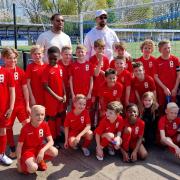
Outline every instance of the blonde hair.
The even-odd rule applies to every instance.
[[[74,99],[73,102],[77,102],[77,101],[82,99],[86,100],[86,96],[82,94],[77,94]]]
[[[120,60],[126,61],[126,57],[124,56],[118,56],[114,57],[114,59],[115,61]]]
[[[154,51],[155,44],[152,40],[148,39],[146,39],[140,46],[140,48],[142,51],[145,45],[150,46]]]
[[[168,40],[163,40],[158,43],[158,47],[160,48],[166,44],[170,44],[170,41]]]
[[[173,109],[174,108],[179,109],[178,105],[176,103],[172,102],[170,102],[169,104],[168,102],[166,109]]]
[[[2,49],[1,54],[2,58],[9,58],[12,53],[16,55],[16,59],[18,56],[19,55],[17,50],[13,48],[10,47],[6,47]]]
[[[79,43],[76,47],[76,51],[79,50],[83,50],[87,51],[86,47],[84,45],[80,44]]]
[[[41,105],[33,105],[31,109],[31,114],[41,109],[43,109],[45,112],[45,107]]]
[[[120,48],[126,50],[126,43],[122,41],[121,42],[117,42],[113,44],[114,48],[117,49],[115,48]]]
[[[109,103],[108,102],[107,109],[115,111],[116,114],[118,114],[122,113],[123,109],[123,104],[122,106],[121,102],[117,101],[113,101]]]
[[[61,50],[61,52],[63,52],[67,50],[72,50],[71,46],[65,45],[67,46],[63,46]]]
[[[104,47],[105,46],[105,42],[101,39],[96,39],[98,40],[94,41],[94,45],[95,49],[97,47]]]
[[[39,45],[36,45],[32,46],[32,47],[30,51],[31,56],[33,54],[37,51],[39,50],[42,54],[44,52],[44,48]]]

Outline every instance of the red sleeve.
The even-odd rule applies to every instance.
[[[44,123],[44,127],[45,137],[51,136],[51,134],[48,124],[46,122],[42,122]]]
[[[104,63],[104,70],[106,70],[110,67],[109,63],[109,59],[106,57],[105,56]]]
[[[110,68],[116,69],[115,68],[115,60],[112,60],[110,63]]]
[[[23,127],[22,127],[19,137],[18,142],[24,142],[26,137],[26,133],[27,135],[26,130],[26,125]]]
[[[158,75],[158,60],[157,58],[154,62],[154,73]]]
[[[27,79],[31,79],[32,65],[30,63],[27,67],[26,71],[26,75]]]
[[[121,98],[123,90],[123,85],[120,83],[118,83],[118,97]]]
[[[64,127],[70,127],[70,122],[71,116],[71,112],[67,114],[64,122]]]
[[[148,77],[151,79],[149,79],[151,91],[155,91],[156,90],[156,86],[153,78],[152,77]]]
[[[69,76],[73,76],[74,74],[74,65],[73,63],[69,69]]]
[[[94,68],[92,64],[90,63],[89,62],[90,70],[90,75],[93,76],[94,76]]]
[[[164,117],[161,117],[158,123],[158,129],[161,130],[165,130],[165,121]]]
[[[8,85],[10,87],[15,87],[15,82],[13,76],[13,74],[9,72],[7,73]]]
[[[121,116],[117,117],[120,118],[118,120],[119,122],[118,131],[122,132],[124,127],[124,121],[122,117]]]
[[[88,124],[92,124],[91,123],[90,117],[88,111],[85,111],[85,119],[86,125]]]
[[[127,73],[125,77],[125,85],[124,83],[125,87],[130,86],[131,86],[132,77],[131,73]]]
[[[48,70],[47,66],[44,70],[43,74],[41,79],[42,83],[48,83],[48,76],[49,72],[48,74]]]
[[[22,85],[28,84],[27,83],[26,75],[23,69],[21,72],[22,82],[21,80]]]
[[[105,130],[106,124],[106,120],[104,119],[102,119],[99,124],[99,126],[95,129],[94,133],[100,135],[102,135]]]

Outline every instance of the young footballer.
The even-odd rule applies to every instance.
[[[86,109],[86,96],[85,96],[81,94],[77,94],[73,100],[74,104],[74,107],[72,111],[67,114],[64,124],[65,130],[65,141],[64,146],[67,150],[68,147],[74,148],[72,149],[77,149],[77,147],[81,140],[83,139],[83,143],[81,148],[85,156],[89,156],[90,154],[90,152],[88,148],[90,144],[93,137],[93,134],[91,130],[91,124],[89,115],[87,110]]]
[[[25,125],[21,130],[18,142],[17,149],[17,165],[18,171],[26,174],[27,173],[34,173],[38,170],[44,171],[48,168],[44,160],[49,159],[50,159],[57,156],[58,154],[58,150],[54,147],[53,146],[53,141],[48,125],[44,120],[45,116],[45,107],[44,107],[40,105],[34,105],[31,110],[31,115],[30,122]]]
[[[104,156],[104,154],[103,149],[107,147],[108,147],[108,151],[110,155],[114,155],[115,153],[114,149],[119,149],[122,142],[121,136],[124,124],[122,117],[121,118],[120,113],[122,113],[123,108],[122,104],[118,101],[113,101],[109,103],[108,103],[106,112],[105,117],[101,120],[99,125],[98,126],[95,130],[96,148],[96,156],[98,160],[103,160]]]
[[[7,128],[9,121],[9,119],[12,113],[14,108],[15,98],[15,86],[13,76],[8,71],[8,70],[3,67],[0,66],[0,162],[5,163],[3,164],[8,165],[12,164],[13,161],[5,155],[6,149],[7,140],[6,129]]]
[[[168,103],[165,111],[166,113],[166,115],[160,118],[158,125],[158,126],[160,133],[160,140],[161,144],[168,146],[171,151],[175,154],[177,158],[180,158],[180,119],[178,116],[177,118],[179,109],[176,103],[172,102]]]
[[[31,106],[36,104],[43,105],[44,105],[44,91],[42,83],[42,78],[44,69],[46,65],[44,64],[43,59],[43,49],[38,45],[36,45],[31,48],[31,52],[30,52],[33,62],[27,66],[26,72],[27,80],[27,84],[29,92],[30,98],[30,104]]]
[[[142,160],[146,158],[148,154],[142,142],[143,141],[144,129],[145,124],[144,121],[139,118],[139,112],[138,108],[136,104],[129,104],[126,109],[126,117],[124,126],[124,130],[122,136],[122,145],[120,148],[121,152],[123,156],[123,161],[126,162],[132,161],[133,162],[137,161],[138,158],[142,159]]]

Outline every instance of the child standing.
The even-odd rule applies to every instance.
[[[8,143],[10,147],[10,155],[8,155],[12,158],[16,158],[15,148],[15,144],[13,134],[13,128],[14,122],[16,118],[17,117],[19,121],[20,121],[22,125],[26,124],[29,120],[29,114],[31,110],[30,111],[29,100],[29,94],[27,85],[27,81],[25,73],[22,69],[17,66],[17,63],[18,53],[15,49],[7,47],[8,48],[4,48],[1,53],[3,59],[5,63],[5,68],[12,73],[15,83],[15,90],[16,96],[14,108],[10,119],[10,122],[7,128],[7,135]]]
[[[76,149],[77,149],[77,146],[80,142],[82,138],[84,141],[81,148],[85,156],[89,156],[90,154],[90,152],[88,148],[90,144],[93,137],[93,134],[91,130],[90,131],[91,127],[90,118],[88,112],[85,108],[86,108],[86,98],[85,96],[81,94],[77,94],[73,100],[74,104],[74,109],[70,112],[67,115],[64,123],[65,131],[65,140],[64,147],[67,148],[70,146],[71,148]]]
[[[142,144],[144,132],[144,128],[145,124],[138,116],[139,115],[139,111],[137,105],[135,104],[129,104],[126,109],[126,116],[122,138],[122,144],[121,149],[120,147],[123,157],[123,161],[126,162],[132,161],[133,162],[137,161],[138,158],[143,159],[145,159],[146,158],[148,154],[143,144]]]
[[[145,142],[145,147],[151,147],[154,143],[155,145],[156,135],[157,126],[158,116],[158,107],[156,99],[153,92],[147,92],[143,94],[142,99],[142,106],[143,106],[141,118],[145,123],[145,130],[144,134]]]
[[[51,158],[55,157],[59,154],[58,153],[57,149],[53,147],[53,141],[48,125],[44,120],[45,116],[45,109],[43,106],[39,105],[34,105],[32,108],[31,113],[31,117],[30,122],[25,125],[21,130],[21,132],[19,138],[17,148],[17,164],[18,170],[19,172],[28,173],[35,173],[38,169],[42,171],[46,170],[47,168],[47,164],[43,161],[47,158]],[[46,141],[48,143],[45,143],[45,139]]]
[[[123,107],[121,103],[117,101],[111,101],[107,106],[106,114],[105,116],[100,122],[99,126],[96,128],[94,134],[95,132],[96,146],[96,156],[98,160],[103,160],[104,155],[103,150],[104,148],[108,147],[109,153],[110,155],[114,155],[115,154],[114,149],[119,149],[122,142],[121,136],[124,125],[124,123],[122,117],[121,118],[120,113],[122,113]]]
[[[146,40],[142,43],[140,47],[141,51],[143,54],[140,58],[136,59],[136,62],[142,62],[145,72],[145,74],[151,76],[154,80],[155,68],[155,62],[156,58],[155,57],[151,55],[154,49],[154,42],[152,40],[148,39]]]
[[[43,61],[43,49],[38,45],[31,47],[31,52],[30,52],[33,62],[27,66],[26,72],[27,80],[27,84],[29,92],[30,98],[30,102],[31,106],[36,104],[43,105],[44,105],[44,91],[42,83],[42,77],[45,66],[46,66]]]
[[[60,55],[60,50],[56,47],[54,46],[50,48],[49,47],[48,52],[49,63],[45,68],[43,74],[42,81],[45,91],[45,99],[46,115],[46,119],[50,128],[53,139],[54,139],[55,145],[58,148],[60,148],[59,142],[60,134],[60,127],[62,123],[61,117],[61,113],[64,111],[63,106],[64,108],[63,104],[66,100],[65,90],[63,82],[63,73],[62,68],[56,63],[59,59]]]
[[[168,103],[165,111],[166,113],[166,115],[160,118],[158,125],[158,126],[160,133],[160,142],[164,145],[168,146],[171,151],[175,154],[177,158],[180,158],[180,134],[179,130],[180,126],[180,118],[177,117],[179,109],[176,103],[170,102],[172,103]]]
[[[14,108],[15,98],[15,86],[13,77],[8,71],[8,70],[0,66],[0,162],[5,163],[3,164],[8,165],[12,164],[13,161],[5,155],[6,149],[7,140],[6,129],[8,125],[9,121],[9,119],[12,113]]]
[[[158,45],[160,54],[162,55],[156,60],[156,69],[155,76],[154,78],[157,84],[157,92],[158,102],[160,106],[162,112],[164,112],[164,110],[166,103],[166,97],[170,96],[172,101],[175,101],[176,96],[178,87],[179,85],[179,79],[178,79],[180,75],[180,63],[178,58],[172,55],[171,54],[171,46],[170,41],[160,41]]]

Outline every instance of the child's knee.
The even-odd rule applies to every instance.
[[[132,130],[131,127],[127,127],[124,129],[124,133],[127,134],[131,134]]]
[[[54,147],[53,146],[51,151],[52,157],[56,157],[58,154],[58,149]]]
[[[113,133],[105,133],[101,136],[104,138],[109,139],[113,139],[115,137]]]
[[[38,169],[38,165],[35,163],[29,163],[31,164],[27,164],[27,169],[29,173],[35,173]]]
[[[86,138],[90,140],[93,138],[93,132],[90,130],[89,130],[86,135]]]
[[[141,160],[145,160],[147,158],[148,154],[148,152],[147,151],[143,151],[142,153],[141,151],[140,158]]]

